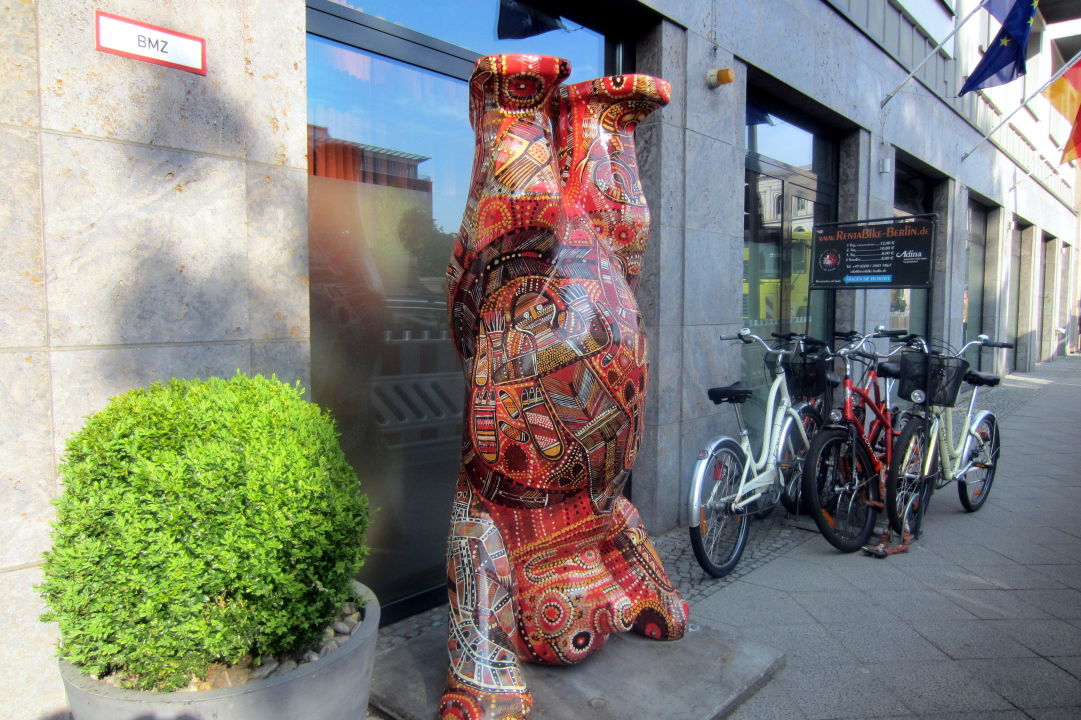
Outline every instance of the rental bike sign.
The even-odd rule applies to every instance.
[[[936,214],[814,225],[812,235],[812,261],[810,287],[816,289],[885,288],[931,288]]]

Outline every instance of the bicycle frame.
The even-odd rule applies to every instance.
[[[965,429],[955,441],[952,408],[934,406],[930,408],[931,422],[928,445],[930,449],[925,460],[923,471],[924,477],[929,477],[934,464],[936,451],[945,461],[941,463],[943,480],[942,484],[962,479],[973,468],[973,459],[969,459],[972,442],[982,442],[975,431],[986,416],[994,414],[987,410],[982,410],[974,414],[979,388],[974,386],[965,417],[964,425]]]
[[[740,405],[733,404],[739,430],[739,443],[745,460],[738,488],[729,506],[733,514],[737,514],[763,495],[767,489],[781,482],[777,459],[781,451],[781,445],[793,426],[798,429],[800,440],[805,448],[811,444],[796,407],[792,403],[781,362],[783,355],[777,354],[775,376],[769,390],[763,427],[764,434],[759,454],[756,459],[750,441],[749,432],[744,423]],[[690,527],[698,527],[700,520],[700,490],[705,480],[705,470],[710,465],[709,460],[726,437],[722,436],[713,440],[709,447],[700,454],[692,481],[690,516]],[[710,502],[727,502],[729,498],[711,498]]]
[[[844,394],[843,417],[845,424],[866,452],[872,463],[873,470],[882,478],[883,470],[888,468],[892,460],[893,438],[899,433],[893,428],[892,415],[888,401],[889,393],[882,392],[878,374],[873,366],[867,370],[867,378],[862,388],[851,379],[850,359],[845,357],[846,371],[844,381]],[[855,414],[854,399],[874,414],[869,427]],[[884,462],[874,450],[874,446],[884,432],[890,435],[884,444],[885,450]]]

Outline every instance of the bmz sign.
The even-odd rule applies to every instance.
[[[206,40],[201,38],[99,11],[95,12],[95,28],[96,50],[203,75],[207,75],[206,56]]]

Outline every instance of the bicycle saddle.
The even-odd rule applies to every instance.
[[[993,387],[997,385],[1001,382],[1001,378],[995,375],[969,370],[964,377],[964,381],[974,386],[980,386]]]
[[[713,403],[718,404],[725,402],[729,402],[737,404],[743,403],[752,396],[752,389],[744,386],[741,381],[728,386],[711,388],[707,392],[708,397]]]
[[[899,379],[901,376],[901,367],[899,361],[882,361],[877,364],[877,372],[880,377]]]

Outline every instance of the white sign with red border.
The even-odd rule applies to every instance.
[[[205,39],[111,14],[98,10],[95,14],[95,33],[97,50],[203,75],[207,75]]]

